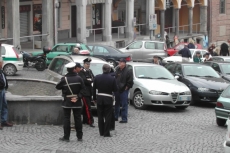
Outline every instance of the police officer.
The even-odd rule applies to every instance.
[[[113,112],[113,92],[116,92],[117,90],[117,86],[115,77],[112,76],[110,72],[111,71],[111,67],[107,64],[104,64],[102,70],[103,68],[103,74],[99,75],[96,76],[94,80],[93,91],[93,99],[97,104],[98,119],[99,131],[100,135],[106,137],[111,137],[110,133],[111,123]],[[96,90],[98,90],[98,93],[96,97],[96,94]]]
[[[70,124],[71,109],[72,109],[74,117],[75,123],[75,127],[77,134],[78,141],[82,141],[83,132],[82,131],[81,113],[82,107],[81,98],[84,91],[85,87],[84,83],[81,77],[79,77],[75,71],[75,68],[80,66],[73,62],[69,63],[64,66],[66,67],[68,72],[65,76],[66,77],[62,77],[60,82],[56,85],[57,90],[62,90],[62,92],[64,99],[62,105],[64,113],[64,127],[63,125],[64,132],[64,136],[58,140],[69,142],[70,132],[71,131]]]
[[[92,84],[94,77],[94,76],[91,70],[90,71],[90,66],[91,58],[87,58],[83,60],[84,65],[81,71],[78,73],[79,75],[83,80],[86,87],[85,90],[82,100],[84,104],[83,109],[83,123],[89,124],[91,127],[95,127],[94,124],[94,119],[92,115],[91,107],[92,93]]]

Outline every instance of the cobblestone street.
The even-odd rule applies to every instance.
[[[63,136],[63,131],[62,126],[15,125],[11,128],[4,128],[0,133],[0,153],[24,153],[29,152],[34,153],[38,152],[45,153],[121,153],[190,153],[223,153],[223,144],[227,130],[226,127],[218,127],[215,122],[215,114],[214,110],[215,104],[211,103],[207,104],[203,103],[196,106],[191,106],[183,111],[178,110],[172,107],[150,107],[146,110],[136,110],[133,106],[129,106],[129,119],[127,124],[121,124],[116,121],[116,129],[112,132],[113,138],[106,138],[99,136],[98,127],[92,128],[86,125],[83,126],[83,142],[78,142],[74,131],[71,132],[70,142],[60,142],[58,139]],[[19,71],[16,76],[10,77],[40,78],[44,80],[45,76],[43,72],[39,72],[34,69],[30,69],[27,71]],[[97,126],[97,118],[95,115],[95,123]]]

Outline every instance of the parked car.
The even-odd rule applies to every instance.
[[[156,41],[144,40],[142,41],[135,41],[131,43],[124,48],[121,48],[120,50],[125,53],[130,54],[132,55],[132,59],[133,61],[146,62],[152,62],[153,56],[155,55],[163,58],[166,57],[167,57],[167,55],[165,47],[165,43],[164,42]]]
[[[59,82],[62,77],[67,73],[67,69],[63,66],[66,66],[64,65],[70,62],[77,62],[81,64],[83,67],[83,60],[87,58],[89,56],[84,56],[66,55],[62,55],[60,56],[56,56],[51,62],[48,68],[48,69],[45,70],[46,79],[51,81],[58,82]],[[95,76],[103,73],[102,70],[102,66],[107,63],[108,64],[107,62],[101,59],[93,57],[89,57],[93,60],[92,61],[90,64],[90,68]],[[96,109],[96,107],[95,103],[91,102],[92,108],[92,109]],[[112,70],[114,73],[114,69],[112,66]]]
[[[209,66],[203,65],[204,64],[190,63],[168,63],[168,64],[164,66],[176,77],[177,77],[180,82],[182,82],[189,87],[192,93],[192,97],[191,104],[195,104],[197,101],[210,102],[216,102],[223,90],[227,88],[227,87],[230,83],[222,78],[214,69]]]
[[[50,53],[47,54],[47,60],[48,58],[47,65],[49,65],[53,58],[59,55],[68,55],[72,54],[73,49],[75,48],[77,43],[59,43],[54,46],[53,47]],[[88,50],[89,52],[91,51],[89,47],[85,44],[81,43],[79,43],[81,48],[81,50]],[[40,54],[44,53],[43,52],[42,49],[41,51],[37,51],[32,53],[33,56]]]
[[[204,64],[210,66],[222,76],[222,78],[230,82],[230,62],[214,61],[207,61],[209,62],[205,62]]]
[[[215,110],[216,118],[216,122],[218,126],[224,126],[230,114],[230,85],[229,87],[225,89],[218,99],[216,105]]]
[[[11,76],[15,75],[17,71],[19,71],[23,69],[23,64],[24,66],[23,61],[22,54],[19,53],[18,49],[11,45],[5,44],[1,44],[1,54],[3,61],[3,70],[6,75]]]
[[[173,56],[167,57],[162,60],[162,63],[165,64],[173,62],[182,62],[182,58],[180,54],[179,55],[179,51],[177,51]],[[207,52],[206,50],[196,49],[190,49],[190,50],[192,57],[192,58],[189,58],[189,61],[192,62],[193,62],[193,57],[196,55],[196,51],[197,53],[198,51],[201,52],[201,57],[202,61],[204,61],[204,57]]]
[[[178,109],[185,109],[189,106],[191,98],[191,93],[188,87],[183,84],[176,79],[174,77],[169,71],[162,66],[149,63],[140,63],[131,62],[127,63],[127,68],[131,70],[132,70],[134,79],[134,84],[132,88],[130,89],[129,98],[132,102],[135,108],[140,109],[145,109],[148,105],[169,106],[174,106]]]
[[[213,56],[212,59],[214,61],[223,61],[230,62],[230,56]]]
[[[227,122],[226,123],[228,127],[227,126],[227,130],[226,139],[224,143],[224,147],[225,153],[230,153],[230,117],[229,115]]]
[[[118,61],[122,58],[126,59],[126,61],[131,61],[132,59],[131,55],[129,54],[124,53],[117,49],[113,47],[104,45],[88,45],[88,47],[92,50],[90,55],[94,57],[97,57],[105,59],[107,62],[115,67],[117,66],[117,61]]]
[[[182,49],[183,49],[185,44],[189,44],[187,43],[182,42],[180,43],[175,46],[171,48],[168,48],[167,51],[168,56],[172,56],[177,52]],[[195,44],[195,49],[202,49],[202,45],[198,44]]]

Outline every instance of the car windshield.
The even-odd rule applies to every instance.
[[[227,98],[230,98],[230,86],[229,86],[222,92],[221,97]]]
[[[160,66],[135,66],[135,77],[143,79],[170,79],[170,80],[174,79],[173,75],[166,69],[164,67]]]
[[[179,53],[179,51],[178,51],[172,56],[181,56]],[[192,56],[194,52],[194,50],[191,50],[190,51]]]
[[[223,73],[228,74],[230,74],[230,63],[228,64],[221,64],[221,67],[223,71]]]
[[[209,77],[220,78],[220,76],[218,74],[212,67],[199,65],[187,65],[183,66],[184,71],[184,75],[188,76],[203,77]]]
[[[102,74],[103,73],[102,69],[102,65],[103,67],[104,63],[90,63],[90,68],[92,71],[94,75],[95,76],[99,74]],[[63,74],[66,74],[67,73],[67,69],[65,67]],[[83,65],[83,63],[80,64]]]

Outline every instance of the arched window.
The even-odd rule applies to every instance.
[[[220,4],[218,5],[220,5],[219,10],[220,14],[225,14],[225,0],[220,0]]]

